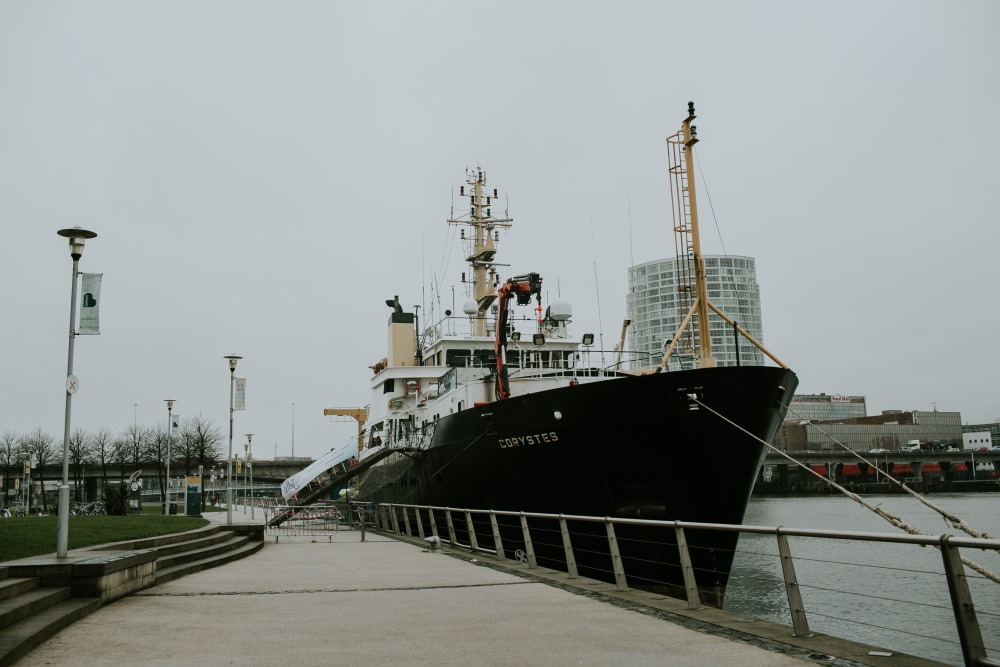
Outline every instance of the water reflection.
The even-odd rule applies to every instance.
[[[826,540],[813,538],[789,538],[790,546],[811,630],[959,665],[962,660],[940,553],[936,549],[904,545]],[[779,623],[791,625],[774,535],[743,535],[737,552],[725,604],[727,610]],[[745,524],[893,533],[899,531],[847,499],[825,497],[783,498],[753,498],[747,512]],[[966,569],[984,640],[992,658],[1000,655],[1000,586]],[[976,527],[995,536],[1000,534],[1000,500],[993,494],[933,496],[933,500]],[[938,515],[912,499],[898,495],[876,498],[875,503],[931,534],[959,533],[945,525]],[[1000,557],[996,553],[962,553],[995,572],[1000,572]]]

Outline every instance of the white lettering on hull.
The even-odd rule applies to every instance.
[[[540,444],[555,443],[559,441],[558,433],[552,430],[551,432],[539,433],[522,436],[516,436],[509,438],[502,438],[498,440],[501,449],[512,448]]]

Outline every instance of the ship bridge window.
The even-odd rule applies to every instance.
[[[467,349],[449,349],[446,353],[446,358],[445,362],[447,366],[456,367],[463,367],[469,365],[469,361],[471,356],[471,351]]]
[[[475,350],[475,365],[485,367],[495,366],[496,362],[496,358],[495,353],[491,350]]]
[[[394,391],[394,379],[391,378],[386,380],[383,384],[383,393],[390,393]]]

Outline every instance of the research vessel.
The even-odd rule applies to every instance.
[[[468,297],[460,311],[425,312],[404,310],[398,296],[389,299],[388,354],[372,366],[371,401],[366,409],[330,409],[326,414],[350,414],[359,421],[358,447],[351,464],[363,470],[351,482],[354,499],[432,506],[740,524],[767,446],[783,419],[797,383],[796,375],[708,300],[698,229],[691,152],[697,138],[691,103],[680,131],[668,139],[678,265],[688,276],[678,296],[687,311],[680,330],[659,359],[640,360],[625,353],[625,329],[610,362],[602,364],[592,334],[572,332],[572,307],[562,298],[544,304],[541,271],[514,273],[496,260],[500,239],[513,223],[481,168],[468,170],[460,194],[469,204],[446,222],[460,228],[468,268],[461,281]],[[629,585],[684,597],[676,546],[627,527],[617,536]],[[688,536],[702,601],[721,606],[738,534],[718,532]],[[711,335],[718,328],[750,338],[773,361],[773,365],[719,366],[711,352]],[[598,526],[590,556],[577,557],[581,575],[607,579],[611,576],[603,527]],[[694,369],[670,370],[669,357],[681,348],[698,354]],[[536,546],[541,563],[548,557],[556,568],[563,550]],[[589,554],[586,535],[573,538]],[[520,532],[512,528],[504,535],[517,542]],[[479,543],[492,543],[488,525]],[[710,311],[720,316],[708,326]]]

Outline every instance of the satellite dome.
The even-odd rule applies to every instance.
[[[476,315],[479,311],[478,305],[476,301],[471,299],[464,302],[463,307],[463,312],[467,315]]]
[[[562,299],[557,299],[552,301],[549,307],[549,315],[552,320],[559,321],[570,321],[572,314],[572,307],[569,301]]]

